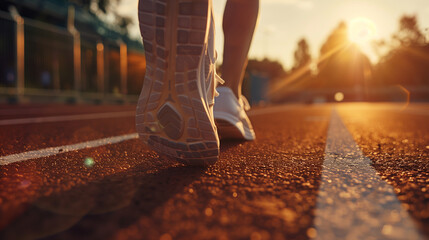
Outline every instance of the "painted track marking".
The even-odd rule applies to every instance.
[[[131,134],[111,137],[74,144],[61,146],[57,147],[53,147],[25,152],[4,156],[0,157],[0,165],[4,165],[27,160],[51,156],[67,152],[80,150],[82,149],[98,147],[109,144],[113,144],[132,139],[138,138],[138,133],[133,133]],[[128,112],[115,112],[91,114],[57,116],[45,117],[31,118],[0,120],[0,126],[4,125],[27,124],[31,123],[54,122],[65,121],[82,120],[106,118],[125,117],[130,115],[134,116],[135,112],[133,110]],[[298,107],[296,106],[277,106],[263,109],[258,109],[251,111],[249,115],[259,115],[269,113],[281,112]]]
[[[68,152],[80,150],[82,149],[93,148],[105,145],[118,143],[129,140],[138,138],[138,133],[133,133],[129,134],[111,137],[105,138],[74,144],[61,146],[57,147],[53,147],[37,150],[19,153],[0,157],[0,165],[5,165],[17,162],[51,156]]]
[[[322,180],[317,199],[314,224],[317,231],[317,239],[422,239],[407,211],[403,209],[391,186],[384,181],[378,176],[376,171],[371,165],[371,160],[364,155],[343,123],[337,112],[333,110],[328,130],[322,174]]]
[[[40,117],[30,118],[10,119],[0,120],[0,126],[12,125],[27,124],[41,123],[58,122],[70,121],[83,120],[104,119],[111,118],[117,118],[135,116],[135,111],[127,111],[123,112],[118,112],[96,113],[89,114],[69,115],[56,116]]]
[[[27,124],[47,123],[54,122],[74,121],[83,120],[105,119],[110,118],[117,118],[135,116],[135,111],[127,111],[123,112],[118,112],[96,113],[87,114],[71,115],[52,116],[42,117],[26,118],[12,119],[8,119],[0,120],[0,126]],[[261,115],[263,114],[276,113],[293,109],[301,107],[298,105],[281,105],[279,106],[273,106],[266,108],[262,108],[253,110],[247,113],[250,116]]]
[[[335,110],[332,114],[328,132],[327,143],[325,151],[325,159],[322,172],[322,181],[317,200],[315,223],[318,239],[423,239],[416,229],[409,215],[401,206],[391,186],[379,178],[375,170],[371,166],[371,160],[365,157],[342,122]],[[75,144],[49,148],[0,157],[0,165],[32,159],[51,156],[62,153],[111,144],[138,138],[137,133],[106,138]],[[111,113],[76,115],[52,117],[32,118],[33,122],[16,123],[21,124],[38,122],[45,118],[48,122],[61,121],[83,120],[82,115],[86,119],[107,118],[117,117],[122,114],[134,115],[134,112],[123,112],[119,113]],[[267,109],[258,109],[249,113],[250,116],[285,111],[291,107],[275,107]]]

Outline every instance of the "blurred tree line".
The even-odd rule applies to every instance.
[[[372,82],[378,86],[382,86],[390,84],[399,84],[408,87],[417,87],[424,86],[429,87],[429,44],[426,39],[418,24],[416,16],[403,16],[399,22],[399,27],[390,40],[386,41],[381,41],[374,43],[374,47],[380,56],[380,61],[374,68]]]
[[[76,4],[99,16],[104,17],[109,14],[113,14],[114,20],[113,25],[116,26],[119,31],[123,34],[128,34],[128,27],[133,24],[132,18],[128,16],[121,16],[118,12],[114,10],[119,4],[122,0],[68,0],[68,1]]]
[[[264,59],[263,61],[251,60],[247,68],[247,72],[258,71],[270,76],[270,85],[275,85],[273,95],[281,95],[298,89],[302,91],[309,90],[332,89],[334,92],[339,89],[350,89],[361,93],[369,89],[382,88],[398,85],[407,88],[429,88],[429,44],[414,15],[404,15],[399,20],[398,28],[391,38],[386,40],[379,40],[372,43],[374,51],[379,56],[379,61],[373,64],[357,45],[349,40],[348,27],[345,22],[340,22],[330,33],[320,49],[318,58],[313,59],[310,53],[310,47],[305,37],[299,40],[296,47],[293,66],[288,70],[280,71],[279,62]]]
[[[361,51],[357,45],[350,42],[348,38],[348,28],[345,22],[340,22],[340,24],[334,29],[320,49],[320,59],[317,65],[318,70],[318,74],[313,82],[308,85],[312,87],[327,88],[356,88],[365,87],[367,84],[372,71],[372,66],[370,61],[366,55]]]
[[[96,11],[100,11],[104,13],[105,15],[108,11],[108,7],[112,5],[112,3],[118,3],[121,1],[119,0],[71,0],[69,1],[74,2],[80,5],[88,10],[90,10],[92,9]]]
[[[20,14],[25,17],[48,23],[57,25],[65,28],[68,24],[64,20],[63,11],[53,8],[60,6],[66,9],[65,14],[67,14],[67,9],[70,4],[77,6],[84,9],[90,14],[104,22],[110,23],[110,27],[122,34],[128,35],[128,27],[134,24],[132,18],[128,16],[123,16],[118,13],[116,9],[121,1],[122,0],[57,0],[35,1],[31,7],[27,7],[19,2],[21,0],[0,0],[0,10],[8,12],[10,6],[15,6]],[[57,15],[47,14],[46,9],[50,7],[55,9],[53,10],[62,13]],[[56,4],[48,4],[51,2]]]

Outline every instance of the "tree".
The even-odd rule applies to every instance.
[[[322,46],[320,50],[320,53],[322,57],[327,55],[328,54],[333,54],[333,51],[337,51],[337,49],[342,48],[349,44],[348,34],[348,28],[345,22],[340,22],[339,24],[332,32],[328,37],[326,41]]]
[[[94,6],[95,6],[95,10],[98,11],[102,12],[103,14],[107,14],[109,6],[113,5],[111,4],[116,4],[120,2],[120,0],[71,0],[69,1],[74,2],[80,5],[85,8],[89,9],[89,10]]]
[[[424,35],[419,28],[416,16],[414,15],[405,15],[400,18],[398,31],[393,35],[393,40],[398,42],[400,46],[410,47],[413,46],[422,46],[425,44],[425,40],[426,40]]]
[[[314,87],[320,87],[330,89],[356,89],[363,88],[367,83],[372,71],[372,67],[368,58],[356,45],[351,43],[348,38],[348,27],[344,22],[340,22],[338,26],[331,32],[326,41],[321,47],[318,67],[319,73],[315,82],[310,85]]]
[[[122,34],[128,34],[128,27],[133,24],[132,18],[127,16],[123,16],[119,14],[114,11],[111,11],[122,1],[120,0],[69,0],[98,15],[103,15],[112,14],[114,17],[114,24],[117,28]]]
[[[416,16],[412,16],[404,15],[399,19],[398,30],[393,34],[391,39],[383,44],[388,46],[388,50],[377,65],[374,74],[374,83],[382,86],[399,84],[406,87],[412,87],[429,86],[429,44],[427,43],[424,35],[420,29],[418,23]],[[380,49],[384,45],[379,44],[378,48]]]
[[[265,58],[261,61],[256,59],[250,59],[246,68],[246,72],[251,73],[257,73],[262,74],[268,77],[270,80],[275,81],[283,77],[287,74],[283,67],[283,65],[279,62],[275,60],[271,60],[267,58]]]
[[[116,14],[116,19],[115,21],[117,25],[120,29],[120,31],[124,34],[128,34],[128,27],[133,24],[133,21],[131,17],[125,16],[121,16]]]
[[[295,50],[294,55],[294,60],[295,60],[294,64],[293,69],[298,69],[310,63],[311,61],[311,56],[309,52],[309,46],[305,38],[303,38],[298,41],[296,52]]]

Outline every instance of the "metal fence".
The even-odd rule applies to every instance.
[[[16,50],[16,24],[12,17],[7,14],[0,12],[0,27],[1,31],[0,40],[0,87],[11,87],[16,86]]]
[[[135,101],[143,83],[145,71],[145,57],[141,51],[128,48],[126,44],[122,42],[106,40],[94,35],[75,32],[63,28],[29,19],[24,19],[19,16],[13,16],[5,12],[0,12],[0,96],[14,97],[18,100],[36,96],[73,99],[77,101],[95,99],[99,101],[108,100]]]

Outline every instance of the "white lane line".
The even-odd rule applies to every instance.
[[[113,144],[132,139],[138,138],[138,134],[136,133],[112,137],[74,144],[49,148],[14,154],[0,157],[0,165],[5,165],[21,161],[51,156],[67,152],[88,148],[92,148],[109,144]],[[58,116],[48,117],[30,118],[7,120],[0,120],[0,125],[28,124],[29,123],[56,122],[62,121],[85,120],[92,119],[109,118],[130,116],[134,116],[135,112],[133,110],[128,112],[116,112],[106,113],[90,114],[78,115]],[[299,107],[295,105],[284,105],[254,110],[248,115],[258,115],[270,113],[275,113]]]
[[[317,232],[317,239],[408,239],[424,239],[417,230],[407,211],[403,209],[391,186],[381,179],[371,165],[371,160],[364,155],[343,123],[335,109],[332,114],[327,136],[325,155],[322,172],[322,181],[317,199],[317,207],[315,213],[314,225]]]
[[[93,148],[105,145],[118,143],[129,140],[138,138],[138,133],[129,134],[111,137],[73,144],[56,147],[53,147],[37,150],[20,153],[0,157],[0,165],[5,165],[26,160],[52,156],[55,155],[68,152],[75,151],[88,148]]]
[[[40,113],[40,111],[46,111],[46,108],[39,107],[37,108],[22,108],[14,109],[16,108],[6,109],[1,109],[0,111],[0,115],[6,116],[7,115],[20,115],[29,114]]]
[[[72,115],[52,116],[44,117],[26,118],[14,119],[10,119],[0,120],[0,126],[10,125],[27,124],[41,123],[56,122],[70,121],[83,120],[101,119],[112,118],[117,118],[133,116],[135,115],[135,111],[127,111],[123,112],[118,112],[96,113],[88,114]]]

